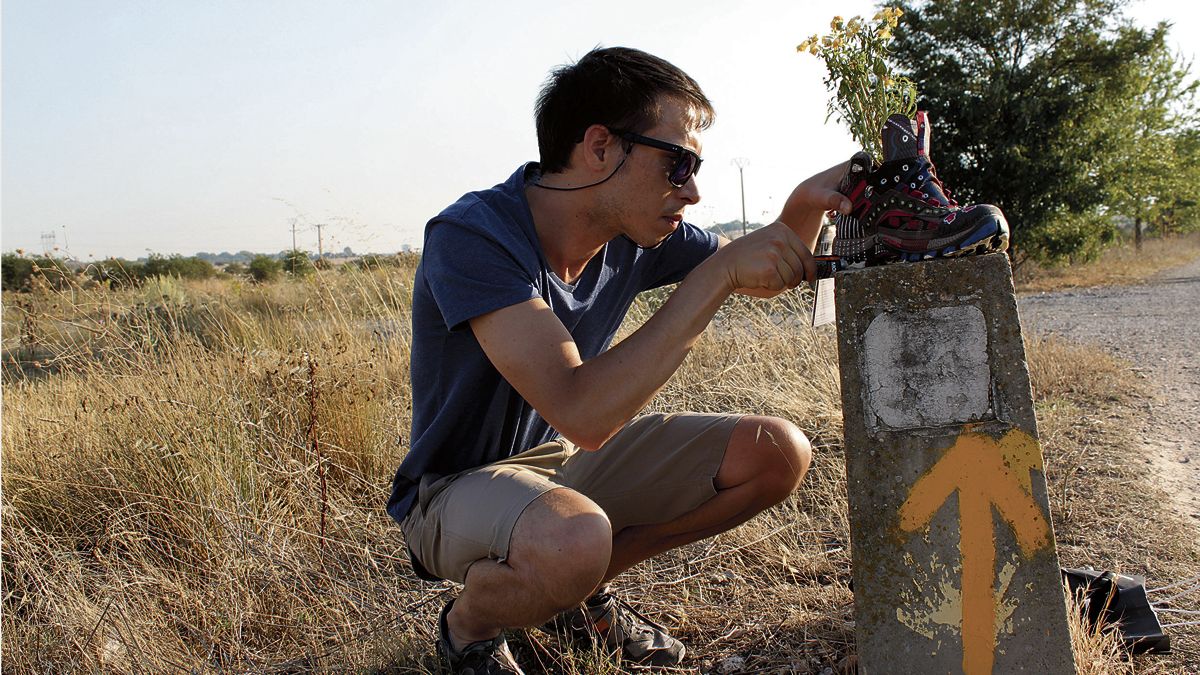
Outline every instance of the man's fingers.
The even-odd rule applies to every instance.
[[[797,268],[793,267],[786,258],[781,256],[776,265],[776,270],[781,283],[777,286],[771,284],[771,290],[780,290],[793,287],[797,276]]]
[[[849,212],[852,207],[851,202],[843,195],[836,191],[827,191],[824,196],[825,208],[845,213]]]
[[[784,284],[783,288],[793,288],[799,285],[804,280],[805,270],[802,259],[797,255],[795,251],[789,248],[781,258],[777,266]]]
[[[787,233],[789,248],[789,260],[798,277],[791,286],[797,286],[803,281],[813,281],[816,277],[816,264],[808,247],[802,239],[788,228]]]

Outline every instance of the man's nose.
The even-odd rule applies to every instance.
[[[695,204],[699,202],[701,197],[696,177],[694,174],[683,187],[677,189],[678,194],[683,200],[689,204]]]

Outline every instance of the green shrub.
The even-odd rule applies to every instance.
[[[375,254],[369,254],[361,257],[356,261],[357,266],[362,269],[376,269],[386,267],[393,267],[398,265],[395,256],[386,256]]]
[[[4,253],[0,265],[2,272],[2,287],[4,291],[14,291],[23,289],[27,287],[32,274],[33,260],[16,253]]]
[[[284,266],[279,260],[267,255],[260,254],[255,256],[249,264],[248,269],[253,279],[257,282],[267,282],[277,280]]]
[[[68,285],[70,280],[74,275],[63,260],[47,256],[35,257],[25,257],[22,252],[4,253],[0,264],[3,290],[8,291],[28,290],[36,278],[54,288],[62,288]]]
[[[1027,233],[1020,243],[1025,253],[1038,261],[1057,264],[1094,261],[1107,248],[1119,240],[1118,229],[1109,218],[1093,213],[1076,213],[1062,212],[1050,224]]]
[[[185,279],[203,279],[213,277],[216,270],[210,262],[193,256],[188,258],[178,254],[167,256],[159,254],[151,254],[144,266],[143,278],[148,278],[162,276],[168,276]]]
[[[420,254],[416,252],[403,252],[392,255],[368,254],[361,257],[354,263],[361,269],[376,269],[388,267],[404,267],[414,269],[419,264]]]
[[[141,284],[145,277],[145,267],[142,263],[116,258],[109,258],[90,265],[86,271],[87,275],[95,281],[108,284],[111,288],[130,287]]]
[[[316,269],[313,262],[310,258],[308,252],[298,249],[293,249],[284,254],[282,260],[282,269],[293,276],[306,276],[312,273]]]

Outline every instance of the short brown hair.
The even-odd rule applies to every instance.
[[[535,113],[541,168],[546,174],[566,170],[574,146],[583,140],[584,133],[592,124],[601,124],[615,131],[645,132],[659,121],[659,99],[663,96],[675,97],[694,108],[697,113],[697,129],[704,129],[711,125],[715,114],[712,105],[695,80],[667,61],[637,49],[614,47],[593,49],[578,61],[555,69],[544,84],[537,101]]]

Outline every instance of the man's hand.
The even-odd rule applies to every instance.
[[[788,225],[801,239],[811,251],[815,246],[820,230],[823,214],[830,210],[849,211],[851,207],[849,199],[837,192],[837,187],[848,168],[848,162],[843,162],[817,174],[800,183],[792,192],[785,203],[779,220]]]
[[[732,243],[722,237],[720,253],[713,257],[723,265],[732,291],[757,297],[772,297],[787,289],[797,287],[802,281],[815,281],[816,267],[811,254],[819,235],[824,213],[832,209],[848,211],[852,204],[836,189],[848,166],[844,161],[801,182],[789,196],[779,220]]]
[[[785,223],[778,221],[723,246],[713,257],[712,263],[720,265],[728,282],[728,291],[759,297],[772,297],[805,281],[815,279],[816,267],[809,249],[801,238]]]

